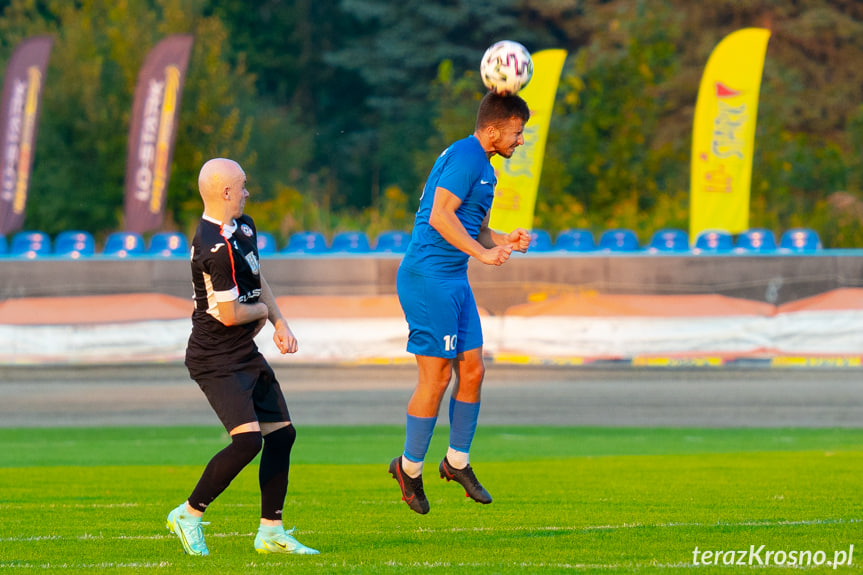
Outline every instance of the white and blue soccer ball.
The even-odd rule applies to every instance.
[[[489,90],[501,95],[509,95],[516,94],[528,84],[532,77],[533,71],[533,65],[530,53],[523,45],[514,41],[504,40],[496,43],[487,49],[482,59],[480,69],[481,77],[484,84]]]

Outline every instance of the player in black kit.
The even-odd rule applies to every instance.
[[[260,553],[318,554],[315,550],[300,543],[282,525],[282,511],[287,491],[290,455],[296,435],[282,391],[271,367],[258,350],[253,338],[269,320],[276,329],[273,338],[281,353],[296,353],[297,342],[260,270],[255,224],[243,211],[248,194],[245,174],[240,165],[230,159],[216,158],[205,163],[200,172],[198,183],[204,206],[204,213],[192,242],[191,261],[195,303],[185,362],[191,376],[197,382],[231,438],[231,443],[211,459],[198,483],[187,500],[169,513],[166,527],[178,536],[186,553],[201,556],[209,553],[203,534],[201,518],[209,505],[260,452],[261,521],[253,546]]]

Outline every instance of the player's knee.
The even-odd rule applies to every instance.
[[[483,362],[473,362],[461,366],[459,372],[459,381],[460,387],[479,387],[484,379],[485,371],[485,367]]]
[[[262,434],[258,431],[252,432],[239,433],[231,436],[232,441],[231,450],[236,454],[238,458],[247,460],[249,462],[255,458],[262,448],[263,442]]]
[[[444,393],[449,385],[452,378],[452,368],[447,364],[443,369],[432,369],[420,371],[418,386],[427,390],[432,391],[440,395]]]
[[[288,457],[296,439],[296,430],[293,424],[282,427],[264,436],[265,448],[286,457]]]

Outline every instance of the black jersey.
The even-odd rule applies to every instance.
[[[191,246],[191,266],[194,292],[195,308],[192,318],[193,326],[186,353],[186,361],[210,363],[213,359],[227,362],[242,361],[258,350],[253,339],[256,322],[243,325],[225,326],[219,319],[218,302],[238,300],[242,303],[257,303],[261,294],[261,284],[256,232],[253,220],[244,214],[231,225],[222,224],[205,216],[201,219]]]

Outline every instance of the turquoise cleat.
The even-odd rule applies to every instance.
[[[297,541],[292,535],[294,528],[287,532],[283,526],[265,526],[261,525],[258,530],[254,543],[255,550],[261,554],[279,553],[290,554],[310,555],[319,554],[319,551],[306,546]]]
[[[202,526],[209,523],[202,522],[200,518],[188,513],[185,502],[168,513],[166,526],[168,530],[174,532],[179,538],[186,553],[195,556],[207,556],[209,552],[204,539]]]

